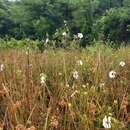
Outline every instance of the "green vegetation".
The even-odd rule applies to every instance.
[[[0,0],[0,130],[108,130],[130,130],[130,46],[128,45],[130,42],[130,0],[12,0]]]
[[[19,40],[29,38],[35,40],[35,39],[44,40],[48,37],[50,39],[57,40],[57,37],[55,35],[57,31],[61,32],[61,33],[65,31],[70,34],[70,39],[73,39],[73,35],[79,33],[83,33],[84,37],[80,43],[81,46],[85,46],[92,43],[95,40],[102,40],[106,42],[113,42],[117,44],[124,42],[129,44],[130,36],[130,4],[129,0],[17,0],[13,2],[6,0],[0,0],[0,37],[3,38],[7,37],[10,38],[12,37]],[[67,25],[67,30],[66,30],[65,25]],[[61,44],[57,42],[57,44]]]

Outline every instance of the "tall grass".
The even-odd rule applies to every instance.
[[[102,123],[105,116],[111,116],[112,120],[111,125],[111,130],[125,130],[129,129],[130,113],[130,106],[129,102],[130,98],[130,47],[122,48],[115,50],[107,46],[101,45],[96,45],[96,46],[85,48],[87,49],[71,50],[66,51],[61,49],[44,51],[43,53],[28,49],[23,50],[11,49],[0,49],[0,64],[4,66],[0,72],[0,125],[1,129],[10,130],[56,130],[105,130]],[[117,75],[113,79],[109,77],[109,73],[111,70],[115,71]],[[45,82],[41,83],[41,75],[45,75]],[[125,62],[125,66],[121,66],[119,65],[121,61]],[[74,72],[77,72],[77,78],[74,77]]]

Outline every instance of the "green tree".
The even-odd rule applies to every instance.
[[[113,8],[109,10],[106,14],[107,15],[102,16],[101,20],[100,18],[100,23],[103,35],[104,35],[104,39],[107,40],[113,41],[116,42],[124,42],[122,41],[128,42],[130,40],[129,35],[130,37],[130,30],[129,32],[128,27],[130,24],[130,15],[129,11],[130,11],[128,8]]]
[[[2,37],[8,34],[9,36],[10,31],[9,33],[9,29],[13,27],[13,21],[9,18],[10,14],[9,10],[8,12],[9,2],[5,0],[1,0],[0,3],[0,36]]]

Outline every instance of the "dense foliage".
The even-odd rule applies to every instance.
[[[61,32],[68,31],[71,40],[72,36],[80,32],[83,33],[84,37],[82,41],[84,46],[94,40],[98,40],[113,41],[117,43],[124,42],[128,42],[130,39],[129,35],[130,35],[129,27],[130,23],[130,0],[15,0],[17,1],[0,0],[0,37],[13,37],[17,39],[23,39],[27,38],[36,39],[46,39],[47,36],[50,39],[54,39],[58,38],[54,35],[57,33],[57,30]],[[67,30],[65,30],[65,25],[67,21]]]

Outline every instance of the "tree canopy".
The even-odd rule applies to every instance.
[[[81,32],[84,36],[84,44],[88,44],[90,42],[94,40],[100,40],[119,42],[128,42],[130,39],[130,8],[129,10],[130,4],[130,0],[17,0],[13,1],[9,0],[0,0],[0,37],[6,37],[4,36],[13,37],[17,39],[28,38],[37,39],[41,40],[48,34],[51,38],[55,34],[56,30],[62,28],[64,25],[64,21],[68,21],[67,22],[68,27],[71,34],[75,34]]]

